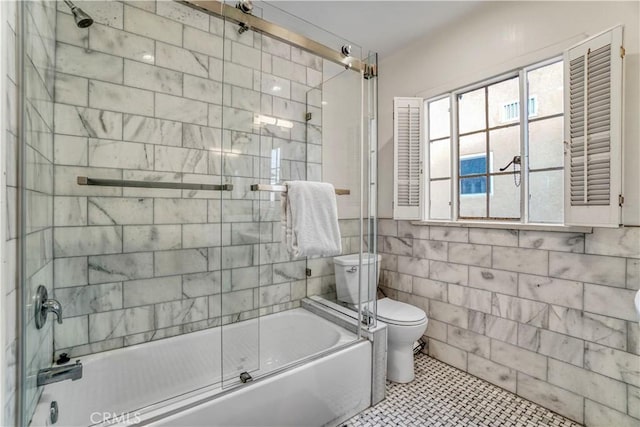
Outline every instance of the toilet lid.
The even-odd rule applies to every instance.
[[[422,310],[412,305],[390,299],[391,298],[384,298],[377,301],[377,318],[383,322],[402,325],[414,325],[422,323],[426,320],[426,313]]]

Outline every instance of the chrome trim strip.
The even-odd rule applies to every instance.
[[[224,184],[220,185],[214,184],[183,183],[169,182],[145,181],[120,180],[114,179],[107,179],[91,178],[84,176],[77,176],[77,185],[99,186],[120,187],[158,188],[165,189],[201,190],[218,191],[229,191],[233,190],[233,184]]]
[[[366,69],[362,61],[356,58],[348,57],[344,56],[340,51],[334,50],[329,47],[304,36],[293,32],[285,28],[253,15],[242,12],[240,9],[216,0],[185,0],[180,2],[188,6],[193,7],[214,15],[234,22],[250,28],[250,29],[290,44],[309,52],[358,72],[362,72]]]

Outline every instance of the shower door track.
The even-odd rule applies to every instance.
[[[298,34],[278,25],[265,20],[259,17],[248,14],[235,7],[216,0],[184,0],[179,2],[191,7],[202,10],[210,14],[232,21],[250,29],[290,44],[328,60],[344,66],[349,69],[359,72],[365,71],[366,66],[361,60],[351,57],[302,35]]]

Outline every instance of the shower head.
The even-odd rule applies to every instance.
[[[69,7],[74,17],[76,24],[79,28],[86,28],[92,25],[94,21],[91,17],[80,8],[76,6],[69,0],[64,0],[65,4]]]

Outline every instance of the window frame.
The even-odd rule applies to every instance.
[[[429,172],[422,175],[424,201],[421,215],[422,221],[441,223],[478,223],[532,225],[537,225],[557,227],[565,226],[566,213],[560,222],[531,222],[529,216],[529,123],[555,117],[564,117],[566,106],[563,105],[563,111],[557,114],[541,117],[537,114],[530,118],[528,114],[529,92],[527,77],[529,72],[560,62],[564,62],[563,54],[554,56],[495,76],[436,96],[424,99],[424,127],[425,137],[423,142],[425,146],[423,152],[424,164],[430,166],[431,139],[429,133],[429,104],[449,97],[449,104],[450,174],[449,178],[437,178],[432,181],[450,180],[449,219],[434,219],[430,217],[432,201],[430,191],[432,180]],[[519,99],[520,152],[522,160],[520,167],[521,182],[520,189],[520,219],[490,218],[461,218],[459,214],[460,195],[459,190],[459,142],[458,124],[459,120],[457,99],[459,95],[511,79],[519,77]],[[493,128],[514,127],[513,123],[486,128],[486,132]],[[562,168],[550,168],[554,170],[564,170],[564,163]],[[563,79],[563,95],[566,90]],[[433,141],[441,140],[446,138],[437,138]],[[539,112],[538,104],[535,112]],[[492,161],[491,151],[488,153]],[[564,177],[562,191],[564,192]]]

